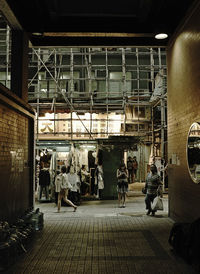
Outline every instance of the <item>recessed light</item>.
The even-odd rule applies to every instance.
[[[157,39],[165,39],[169,36],[165,33],[158,33],[160,34],[156,34],[155,37]]]

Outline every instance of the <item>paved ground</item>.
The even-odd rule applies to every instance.
[[[36,239],[33,245],[7,273],[62,273],[79,274],[84,273],[91,274],[110,274],[114,273],[124,274],[128,273],[143,274],[163,273],[172,274],[188,274],[196,273],[192,267],[188,265],[180,258],[176,256],[170,251],[170,247],[168,243],[169,232],[173,224],[172,220],[168,216],[167,195],[164,195],[164,211],[159,211],[155,217],[147,216],[144,204],[144,196],[139,193],[130,192],[127,200],[127,204],[126,208],[118,208],[117,201],[113,200],[105,201],[85,201],[78,207],[77,212],[73,212],[73,208],[69,207],[61,207],[61,213],[57,213],[54,203],[46,203],[36,204],[44,214],[44,229],[37,234]]]

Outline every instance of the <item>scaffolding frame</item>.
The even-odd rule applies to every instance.
[[[132,55],[136,56],[137,60],[137,64],[129,64],[127,71],[126,55],[131,55],[131,49],[127,52],[127,48],[121,48],[116,51],[109,51],[106,47],[103,52],[95,52],[93,48],[84,48],[84,50],[76,52],[72,49],[65,51],[62,48],[62,54],[54,49],[56,55],[63,59],[63,55],[70,57],[70,66],[60,63],[58,67],[60,76],[62,68],[65,68],[66,72],[68,67],[70,70],[70,102],[65,99],[66,103],[56,101],[56,94],[60,91],[64,98],[66,98],[66,96],[56,80],[56,92],[53,97],[53,103],[57,109],[61,107],[66,107],[67,102],[70,107],[70,112],[83,112],[81,113],[90,112],[90,124],[86,134],[90,133],[90,137],[93,134],[92,129],[93,121],[92,114],[97,112],[99,113],[106,112],[107,118],[106,129],[104,134],[106,138],[110,135],[109,128],[109,112],[121,112],[124,117],[123,122],[124,126],[123,130],[123,134],[126,135],[126,124],[131,119],[127,119],[126,112],[127,106],[133,106],[138,108],[138,113],[140,112],[140,108],[144,106],[151,107],[151,103],[149,103],[150,93],[147,87],[145,89],[140,87],[141,80],[152,83],[152,90],[154,86],[154,77],[155,71],[158,73],[160,69],[166,69],[166,65],[161,63],[162,55],[160,48],[158,48],[158,64],[154,65],[154,60],[155,50],[152,48],[149,49],[149,55],[147,51],[142,52],[138,47]],[[105,88],[103,92],[98,91],[99,100],[95,99],[96,94],[92,88],[92,83],[95,81],[105,81]],[[74,80],[88,82],[88,90],[83,93],[74,90]],[[116,70],[116,66],[121,68],[122,78],[118,80],[111,80],[109,74]],[[120,65],[116,64],[112,65],[107,62],[110,55],[120,57],[122,61]],[[121,94],[117,91],[112,92],[110,82],[120,83],[120,80],[122,83],[122,90]],[[105,64],[92,64],[92,56],[100,56],[105,59]],[[80,56],[84,53],[85,64],[77,65],[74,61],[74,55]],[[105,71],[105,77],[95,78],[92,74],[95,68],[100,68],[100,71]],[[88,71],[85,77],[81,76],[80,78],[74,76],[74,72],[77,68]],[[146,57],[150,56],[150,64],[140,64],[139,59],[139,55],[146,56]],[[129,84],[136,80],[137,84],[137,88],[132,91],[127,91],[127,81]],[[137,134],[141,134],[140,126],[140,122],[144,122],[144,120],[140,119],[138,115],[137,124]],[[146,73],[150,71],[151,78],[145,79],[140,77],[140,73]],[[136,72],[136,78],[127,79],[127,72]],[[44,103],[40,100],[39,106],[43,108],[46,106],[48,109],[48,103]],[[71,139],[74,134],[72,128],[73,124],[71,121]],[[33,107],[36,106],[35,102],[30,102]],[[51,57],[51,51],[49,55],[47,59]],[[166,87],[164,87],[164,92],[166,92]],[[31,78],[30,83],[33,82]]]
[[[28,86],[29,103],[36,109],[36,140],[40,139],[43,134],[45,139],[48,134],[39,132],[39,128],[40,114],[49,110],[54,114],[53,123],[53,134],[56,139],[60,133],[65,139],[74,139],[76,135],[90,139],[100,137],[107,137],[110,135],[127,135],[146,136],[154,144],[155,132],[160,131],[161,156],[164,157],[166,122],[165,112],[166,106],[166,72],[163,76],[165,84],[160,95],[155,103],[149,101],[155,87],[155,75],[162,69],[166,70],[166,54],[164,50],[160,48],[146,48],[142,47],[122,48],[85,48],[30,48],[29,53],[29,71],[34,71],[35,73],[30,74]],[[4,28],[0,28],[0,50],[1,58],[5,60],[0,67],[1,76],[0,81],[10,89],[10,66],[11,38],[9,26]],[[151,119],[141,118],[139,114],[142,108],[153,110],[158,100],[161,108],[161,125],[159,129],[151,122]],[[68,110],[72,117],[63,119],[70,124],[70,130],[63,132],[56,132],[56,123],[63,120],[58,118],[56,113],[62,110]],[[119,121],[123,129],[119,132],[114,132],[110,130],[110,126],[113,122],[110,116],[111,113],[121,114],[121,120]],[[73,127],[77,118],[80,122],[85,131],[78,134]],[[128,117],[127,112],[127,108],[137,109],[138,117]],[[104,130],[94,131],[94,123],[101,123],[105,125]],[[87,111],[90,115],[89,123],[84,120],[82,116]],[[107,118],[94,118],[94,113],[100,114],[105,113]],[[127,125],[133,125],[138,127],[129,132],[127,129]],[[44,72],[49,76],[42,80],[40,73]],[[49,84],[45,96],[44,87],[45,82]],[[140,128],[145,122],[148,126],[144,131]],[[68,95],[67,90],[62,87],[67,83],[69,84]],[[117,72],[121,76],[117,79],[112,79],[112,73],[116,78]],[[72,114],[76,112],[76,119]],[[54,82],[54,88],[50,87]],[[74,85],[78,83],[78,89]],[[151,91],[148,85],[151,84]],[[100,60],[99,64],[96,60]],[[79,59],[82,60],[79,64]],[[77,70],[79,74],[77,77]]]

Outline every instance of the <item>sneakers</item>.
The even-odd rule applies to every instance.
[[[122,205],[117,206],[120,208],[125,208],[127,206],[124,204]]]

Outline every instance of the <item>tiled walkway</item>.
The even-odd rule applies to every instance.
[[[136,273],[144,274],[146,273],[189,274],[196,273],[193,268],[185,263],[181,258],[177,257],[171,252],[168,242],[169,233],[173,223],[168,217],[167,212],[167,195],[163,197],[165,210],[157,213],[157,217],[147,216],[144,204],[144,196],[133,195],[128,197],[126,208],[118,208],[116,200],[102,201],[84,201],[78,208],[77,212],[73,212],[73,208],[69,207],[61,207],[61,213],[57,213],[55,204],[51,203],[43,203],[36,205],[44,214],[44,229],[38,233],[32,248],[6,273],[54,273],[89,274]]]

